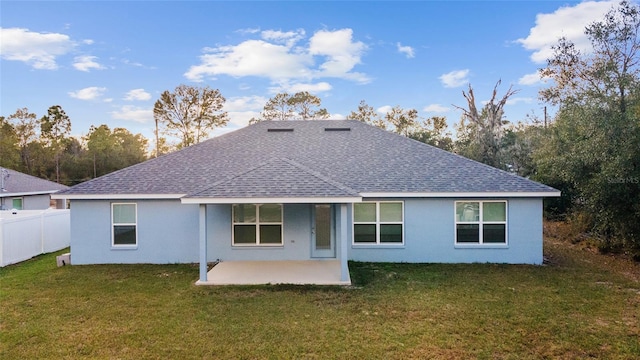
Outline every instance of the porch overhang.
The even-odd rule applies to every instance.
[[[180,199],[182,204],[266,204],[298,204],[302,203],[307,204],[322,204],[345,203],[353,203],[362,202],[362,197],[235,197],[231,198],[217,197],[213,198],[209,197],[185,197]]]

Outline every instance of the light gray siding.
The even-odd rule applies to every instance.
[[[50,194],[44,194],[42,195],[29,195],[23,197],[23,210],[44,210],[50,207]]]

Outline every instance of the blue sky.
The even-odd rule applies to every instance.
[[[460,119],[461,112],[453,107],[466,105],[462,92],[471,83],[478,101],[488,100],[495,83],[501,78],[500,95],[511,85],[519,91],[505,108],[507,118],[515,122],[532,113],[542,118],[544,105],[537,98],[537,92],[544,84],[535,73],[542,66],[560,35],[570,38],[584,51],[590,51],[582,32],[586,24],[598,19],[615,3],[608,1],[350,1],[263,1],[259,2],[189,1],[50,1],[4,1],[0,3],[0,115],[8,116],[24,106],[41,117],[50,105],[61,105],[72,120],[72,134],[79,136],[86,135],[91,125],[106,124],[113,128],[123,127],[151,138],[154,124],[152,109],[161,92],[183,84],[216,87],[227,100],[225,107],[232,121],[215,135],[246,125],[250,118],[258,115],[267,100],[279,92],[308,91],[318,96],[333,118],[344,118],[363,100],[382,113],[394,106],[418,109],[421,117],[446,116],[451,126]]]

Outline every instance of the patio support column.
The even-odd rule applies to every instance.
[[[206,204],[200,204],[199,207],[199,257],[200,263],[199,270],[199,282],[207,282],[207,273],[208,269],[207,262],[207,254],[206,213]]]
[[[349,275],[348,262],[348,250],[347,227],[347,204],[340,204],[340,219],[339,223],[340,239],[340,253],[341,275],[341,281],[349,281],[350,277]]]

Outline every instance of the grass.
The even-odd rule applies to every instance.
[[[197,287],[198,267],[193,265],[112,265],[55,267],[55,254],[44,255],[23,263],[0,269],[0,358],[5,359],[117,359],[200,359],[204,358],[265,359],[295,358],[299,359],[350,358],[354,359],[463,358],[497,359],[580,358],[605,358],[632,359],[640,357],[640,265],[615,257],[601,255],[557,238],[557,230],[547,227],[544,252],[550,264],[539,266],[352,263],[350,267],[355,285],[350,288],[299,286]]]

